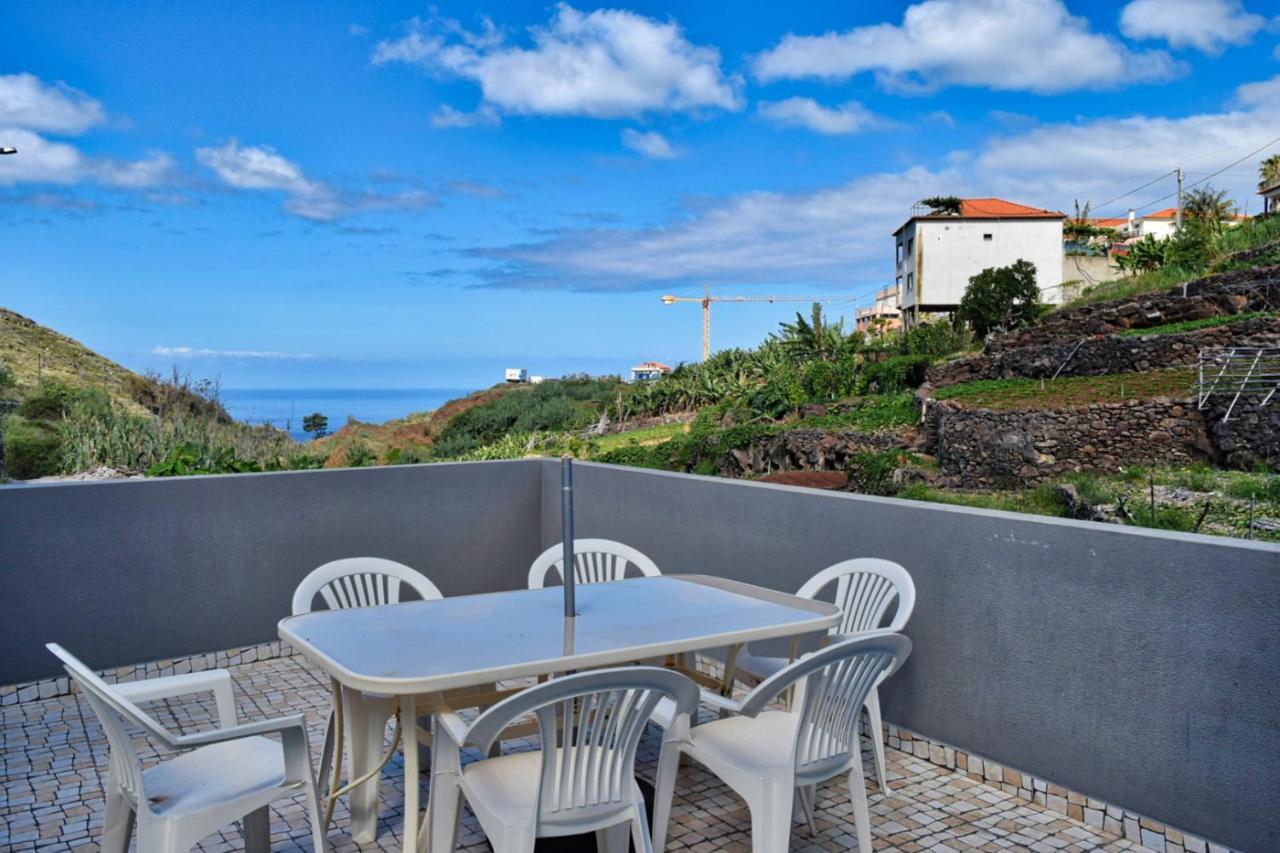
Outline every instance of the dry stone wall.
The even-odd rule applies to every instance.
[[[1280,309],[1280,266],[1270,266],[1214,275],[1165,291],[1143,294],[1134,298],[1101,302],[1055,312],[1037,326],[994,337],[985,347],[988,353],[1049,343],[1073,343],[1087,337],[1210,317]]]
[[[873,433],[851,431],[831,432],[815,429],[798,429],[762,437],[747,447],[731,451],[724,460],[721,474],[736,477],[780,471],[843,471],[848,467],[855,454],[904,447],[905,443],[899,435],[887,432]]]
[[[1280,390],[1264,404],[1265,395],[1243,395],[1232,408],[1232,395],[1213,396],[1205,412],[1211,437],[1219,463],[1227,467],[1250,470],[1261,464],[1273,471],[1280,471]],[[1229,408],[1231,412],[1229,419],[1223,420]]]
[[[1110,335],[1079,340],[999,350],[934,366],[926,373],[926,382],[934,388],[969,381],[1018,377],[1041,378],[1102,375],[1195,366],[1199,349],[1231,346],[1280,347],[1280,317],[1259,317],[1247,321],[1181,333],[1141,336]]]
[[[1216,456],[1204,415],[1186,401],[1156,400],[1091,405],[1080,409],[1056,411],[998,411],[965,407],[952,401],[930,401],[925,410],[924,433],[926,449],[937,457],[943,485],[964,488],[1019,488],[1055,480],[1078,470],[1112,474],[1129,465],[1186,464]]]

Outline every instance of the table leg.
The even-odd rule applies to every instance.
[[[400,696],[400,705],[403,736],[404,800],[403,848],[406,853],[417,853],[420,815],[420,792],[419,761],[416,705],[414,695]]]
[[[460,765],[460,751],[453,739],[441,733],[438,725],[433,725],[437,736],[433,738],[431,783],[429,792],[428,819],[424,832],[429,838],[429,845],[420,844],[419,853],[450,853],[456,848],[461,804],[461,794],[457,772]]]
[[[359,691],[344,687],[345,724],[350,762],[349,780],[357,780],[365,776],[378,766],[385,753],[386,722],[394,713],[396,700],[368,696]],[[379,777],[375,774],[373,778],[355,787],[348,796],[351,815],[352,837],[359,844],[368,844],[376,839],[379,786]]]

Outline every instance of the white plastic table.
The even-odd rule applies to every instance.
[[[563,616],[562,590],[558,587],[453,597],[375,607],[315,612],[288,617],[279,623],[279,636],[347,689],[397,695],[401,707],[405,781],[404,850],[415,851],[419,846],[419,770],[416,706],[429,704],[444,691],[476,687],[511,678],[547,675],[823,631],[837,624],[840,612],[832,605],[730,580],[700,575],[668,575],[577,586],[577,616],[570,631]],[[352,813],[352,825],[366,824],[373,816]],[[435,850],[446,848],[450,839],[431,839]],[[438,808],[433,790],[431,810]],[[352,768],[355,779],[362,768]]]

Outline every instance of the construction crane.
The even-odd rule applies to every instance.
[[[808,297],[796,296],[712,296],[708,286],[703,297],[680,297],[669,294],[661,296],[661,300],[666,306],[681,302],[698,303],[702,306],[702,360],[707,362],[711,353],[710,331],[711,327],[711,304],[720,302],[735,303],[789,303],[804,302],[815,303],[855,302],[860,301],[866,297],[834,296],[829,295]]]

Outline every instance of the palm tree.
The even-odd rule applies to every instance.
[[[1229,199],[1225,190],[1214,190],[1211,186],[1207,185],[1188,193],[1184,200],[1183,208],[1185,218],[1199,224],[1211,232],[1216,233],[1221,230],[1222,223],[1232,217],[1236,211],[1236,205]]]
[[[1280,184],[1280,153],[1269,157],[1261,162],[1259,169],[1259,189],[1262,190]]]

